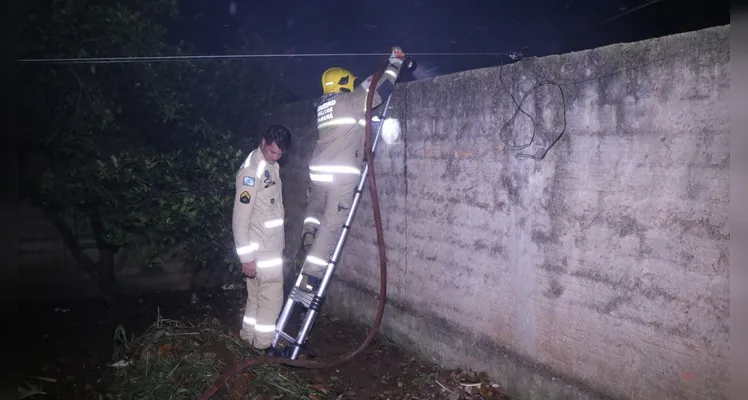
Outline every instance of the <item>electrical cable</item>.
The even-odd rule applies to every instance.
[[[32,64],[97,64],[120,63],[149,62],[185,61],[192,60],[227,60],[261,58],[292,58],[299,57],[314,58],[337,57],[370,57],[388,56],[390,54],[378,53],[269,53],[267,54],[238,54],[216,55],[185,55],[163,56],[121,57],[94,57],[72,58],[30,58],[17,60],[19,63]],[[510,56],[510,53],[473,52],[461,53],[450,52],[442,53],[435,52],[433,53],[409,53],[409,56]]]
[[[521,106],[524,101],[530,93],[542,86],[547,85],[552,85],[557,87],[561,95],[563,106],[563,126],[560,132],[556,137],[539,156],[521,153],[515,155],[519,158],[530,158],[539,161],[543,159],[554,145],[555,146],[565,133],[567,125],[566,116],[566,110],[567,108],[565,94],[562,86],[572,86],[581,84],[587,82],[598,80],[604,77],[635,69],[667,60],[687,52],[692,52],[694,49],[688,48],[689,49],[680,50],[649,61],[636,63],[617,70],[591,77],[572,81],[562,81],[558,82],[548,78],[536,70],[531,66],[522,64],[527,68],[531,70],[535,75],[541,78],[541,81],[536,84],[527,91],[518,103],[504,81],[503,76],[503,62],[500,66],[499,73],[499,80],[504,90],[512,100],[516,107],[514,114],[502,127],[499,132],[500,139],[509,150],[522,150],[533,144],[536,133],[535,130],[535,119],[525,111]],[[508,125],[515,120],[519,111],[532,120],[533,128],[531,137],[528,143],[521,145],[510,145],[504,136],[504,131]],[[510,58],[517,60],[521,60],[521,53],[510,53]],[[699,45],[707,48],[712,46],[717,42],[706,42]]]
[[[280,357],[262,356],[247,359],[236,364],[230,369],[222,374],[214,384],[201,394],[198,400],[209,400],[226,382],[246,368],[260,364],[281,364],[310,369],[320,369],[333,367],[352,360],[366,349],[373,339],[381,323],[385,309],[387,282],[387,265],[382,223],[373,163],[372,134],[372,104],[375,90],[371,90],[367,93],[365,118],[367,122],[365,126],[365,141],[364,148],[366,160],[370,163],[368,170],[369,186],[376,230],[380,264],[380,289],[378,305],[375,319],[368,335],[362,344],[353,352],[337,360],[329,361],[293,360]],[[372,75],[371,87],[376,87],[378,81],[383,73],[389,59],[389,54],[380,69]]]
[[[499,80],[504,90],[509,96],[516,107],[515,111],[511,118],[505,123],[499,131],[500,140],[505,144],[506,148],[513,150],[522,150],[532,145],[536,135],[536,120],[522,108],[522,104],[529,95],[540,87],[546,85],[555,85],[559,90],[561,95],[563,107],[563,126],[560,132],[556,137],[546,148],[540,155],[536,155],[524,153],[518,153],[514,155],[519,158],[530,158],[539,161],[543,160],[552,147],[558,142],[565,133],[567,124],[566,119],[566,101],[564,92],[561,86],[557,83],[546,78],[532,86],[523,96],[519,103],[505,84],[503,77],[503,68],[504,64],[502,63],[499,70]],[[532,125],[532,133],[529,142],[521,145],[511,144],[504,137],[504,131],[508,125],[514,121],[520,112],[530,118]]]

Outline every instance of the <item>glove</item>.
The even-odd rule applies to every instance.
[[[392,47],[392,52],[389,59],[389,62],[399,68],[402,64],[405,57],[405,55],[400,47]]]

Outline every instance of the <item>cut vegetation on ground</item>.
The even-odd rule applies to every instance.
[[[239,338],[238,329],[243,303],[243,290],[191,295],[167,295],[125,300],[115,311],[98,304],[80,303],[54,306],[43,304],[22,306],[25,343],[31,357],[25,368],[26,383],[24,387],[26,398],[109,399],[135,400],[166,399],[195,399],[235,362],[259,355]],[[445,371],[422,361],[413,354],[396,346],[379,334],[367,350],[356,359],[339,367],[319,370],[307,370],[283,366],[259,365],[238,375],[216,393],[213,399],[250,400],[290,399],[385,399],[400,400],[423,399],[504,399],[499,388],[483,376],[467,372]],[[369,328],[324,315],[317,322],[309,344],[323,359],[334,359],[355,349],[365,338]],[[46,325],[33,322],[48,316]],[[47,381],[34,380],[33,376],[43,377]]]

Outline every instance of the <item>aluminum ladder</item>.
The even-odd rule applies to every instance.
[[[323,304],[327,289],[346,239],[356,211],[361,199],[371,161],[364,159],[363,166],[359,181],[354,192],[352,204],[334,249],[330,255],[324,274],[316,291],[307,287],[302,287],[303,278],[305,274],[302,268],[298,276],[276,324],[274,339],[271,346],[285,356],[295,360],[299,355],[301,348],[305,345],[314,322]],[[285,332],[289,319],[297,305],[303,306],[307,311],[298,333],[295,338]],[[391,98],[391,93],[385,103],[383,111],[372,142],[372,157],[375,153],[383,125],[387,115]],[[286,351],[281,351],[277,348],[283,339],[290,344],[291,350],[290,354]],[[376,117],[372,116],[372,124]]]

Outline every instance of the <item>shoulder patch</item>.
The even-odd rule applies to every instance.
[[[241,193],[240,198],[240,203],[247,204],[249,204],[251,199],[251,195],[246,191],[245,191]]]
[[[243,185],[246,186],[254,187],[255,185],[255,177],[245,176],[243,178]]]

